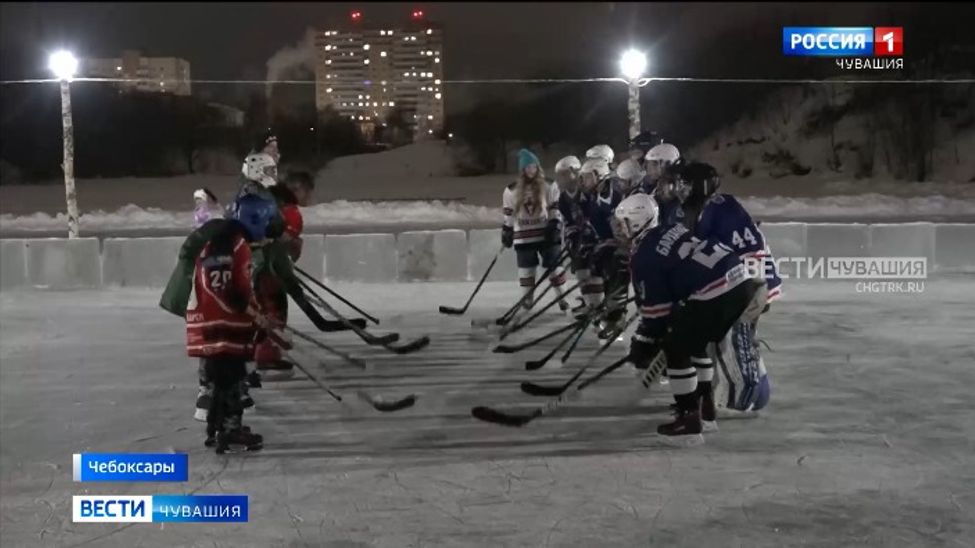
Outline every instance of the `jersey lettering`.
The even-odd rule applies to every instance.
[[[688,241],[683,243],[678,249],[677,253],[681,259],[685,259],[690,255],[691,259],[710,269],[714,267],[722,258],[729,254],[732,250],[720,243],[715,243],[709,254],[706,250],[710,243],[706,240],[703,241],[696,237],[691,237]]]

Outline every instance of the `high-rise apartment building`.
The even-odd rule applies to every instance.
[[[117,86],[125,90],[135,90],[147,92],[160,92],[186,96],[191,95],[190,63],[184,59],[173,57],[144,57],[138,50],[125,50],[120,58],[89,58],[83,60],[81,74],[86,77],[107,78],[119,78],[132,81],[118,82]]]
[[[386,125],[391,112],[398,110],[417,139],[438,133],[444,125],[444,89],[442,84],[444,55],[442,27],[424,20],[422,12],[414,11],[409,22],[403,25],[367,27],[359,11],[351,14],[349,23],[317,31],[315,36],[316,68],[316,106],[319,111],[332,107],[340,114],[358,122],[364,133],[370,136],[377,127]]]

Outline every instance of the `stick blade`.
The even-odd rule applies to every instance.
[[[439,308],[439,312],[443,314],[452,315],[463,315],[466,311],[466,309],[463,309],[446,306],[441,305]]]
[[[509,354],[518,352],[521,348],[514,346],[506,345],[502,344],[494,347],[492,350],[493,353],[498,353]]]
[[[431,340],[429,336],[424,335],[424,336],[403,345],[397,346],[388,345],[387,348],[397,354],[408,354],[425,348],[430,344]]]
[[[505,426],[520,427],[531,421],[535,415],[521,415],[509,414],[484,406],[478,406],[471,409],[472,416],[482,421]]]
[[[564,386],[553,387],[536,384],[531,382],[526,381],[521,383],[520,387],[522,392],[529,395],[535,396],[556,397],[561,395],[566,391]]]
[[[540,369],[545,366],[548,360],[546,359],[542,359],[538,360],[531,360],[525,362],[525,369],[529,371],[534,371]]]
[[[386,346],[396,342],[399,340],[400,336],[398,333],[391,333],[381,336],[377,336],[373,335],[369,337],[367,344],[375,346]]]
[[[375,410],[382,412],[394,412],[414,406],[418,398],[414,393],[394,401],[387,401],[380,397],[374,397],[360,391],[359,396],[370,404]]]

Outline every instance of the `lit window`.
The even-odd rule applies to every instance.
[[[408,36],[404,36],[403,40],[405,41],[409,41],[409,37]]]
[[[365,59],[364,62],[365,66],[366,65],[370,64],[370,60],[369,59]]]
[[[334,88],[326,88],[326,92],[328,93],[332,93],[333,89]]]
[[[326,45],[324,49],[327,51],[330,51],[331,49],[331,45]]]
[[[433,56],[433,52],[431,50],[427,50],[426,53],[426,55],[431,56]]]
[[[428,129],[428,134],[432,134],[433,132],[433,130],[432,129]]]
[[[116,69],[117,71],[121,71],[122,69],[122,67],[121,66],[117,66]]]
[[[427,118],[429,120],[433,120],[434,118],[434,116],[432,115],[428,115]]]
[[[326,62],[327,65],[329,65],[333,62],[332,61],[331,59],[327,59]]]
[[[416,71],[415,73],[414,71],[412,74],[413,77],[416,77],[417,75]]]
[[[370,95],[367,94],[365,97],[367,100],[371,98]]]
[[[360,114],[358,118],[360,121],[364,119],[365,118],[361,115]]]
[[[385,30],[381,30],[380,33],[381,36],[385,36],[386,35],[386,31]]]
[[[363,46],[363,50],[367,50],[366,51],[370,50],[370,44],[364,44]]]
[[[405,77],[409,77],[410,73],[408,72],[404,72],[403,75]]]
[[[387,83],[387,81],[383,80],[381,81],[381,85],[385,86]],[[384,90],[385,92],[385,89]]]
[[[326,79],[331,79],[331,74],[327,74],[326,77]]]
[[[363,105],[363,103],[362,102],[358,102],[358,105],[356,106],[362,107]]]
[[[373,106],[376,107],[378,107],[378,105],[379,107],[378,102],[373,102]]]
[[[392,36],[394,31],[390,30],[386,32],[389,34],[387,35]]]
[[[421,86],[420,90],[422,91],[426,91],[426,87],[425,86]]]
[[[384,87],[383,90],[384,94],[387,90],[387,88]]]
[[[435,99],[440,100],[442,96],[441,93],[436,93],[435,95]]]
[[[367,121],[369,121],[371,118],[368,116],[366,116],[365,119]]]
[[[411,41],[416,41],[416,36],[412,36],[411,39]]]
[[[380,54],[381,57],[387,57],[387,52],[385,51],[381,51]]]
[[[437,56],[434,60],[435,63],[440,63],[440,58],[438,57]]]
[[[441,80],[439,79],[435,79],[434,82],[434,84],[439,85],[441,84]]]
[[[427,35],[431,35],[432,33],[432,29],[427,29],[426,32]]]
[[[361,99],[359,100],[363,99],[363,95],[359,94],[361,95],[358,95],[358,99]]]
[[[389,105],[391,107],[395,106],[394,102],[390,100]]]

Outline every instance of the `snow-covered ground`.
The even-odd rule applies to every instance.
[[[344,395],[363,388],[387,395],[420,394],[416,407],[390,415],[335,402],[302,377],[253,391],[258,405],[245,419],[267,439],[263,452],[219,457],[202,447],[202,425],[191,418],[196,388],[196,364],[184,356],[182,322],[157,308],[158,291],[0,292],[0,524],[4,546],[683,546],[968,546],[975,533],[975,419],[969,392],[975,381],[971,327],[975,321],[975,281],[962,277],[928,279],[921,294],[858,294],[850,282],[793,282],[762,324],[775,391],[770,409],[752,421],[725,419],[703,447],[682,451],[665,448],[650,433],[667,415],[667,394],[657,386],[638,408],[605,399],[610,390],[634,381],[617,374],[591,389],[591,399],[518,430],[483,424],[470,417],[471,405],[533,405],[539,401],[518,392],[519,380],[565,380],[596,344],[592,336],[565,370],[525,372],[522,361],[539,356],[544,348],[509,356],[488,353],[489,338],[470,329],[468,318],[438,315],[436,304],[461,304],[474,284],[367,285],[339,285],[335,288],[383,319],[382,330],[402,331],[404,338],[430,333],[429,349],[403,357],[364,347],[349,334],[329,335],[329,341],[368,360],[371,371],[342,369],[331,357],[301,351],[305,365]],[[70,514],[71,495],[181,493],[248,493],[250,524],[72,524]],[[71,482],[72,452],[189,452],[191,480],[184,484],[84,484]],[[489,283],[470,311],[477,317],[494,317],[517,295],[516,283]],[[525,338],[565,321],[552,314]],[[624,350],[611,348],[606,363]],[[299,312],[296,326],[309,329]]]
[[[912,194],[891,188],[896,185],[879,186],[878,192],[855,194],[838,184],[833,186],[838,194],[826,196],[746,196],[741,200],[755,218],[766,221],[836,221],[881,222],[934,221],[975,222],[975,183],[940,189],[945,193]],[[501,216],[500,208],[449,201],[387,201],[373,202],[338,200],[312,206],[303,210],[306,228],[313,231],[394,231],[409,228],[467,228],[496,226]],[[84,212],[81,217],[81,229],[87,233],[110,233],[118,231],[143,231],[150,233],[161,231],[183,232],[192,225],[193,211],[144,208],[130,204],[113,211],[99,211]],[[25,215],[0,214],[0,234],[12,235],[63,231],[66,224],[65,214],[37,213]]]

